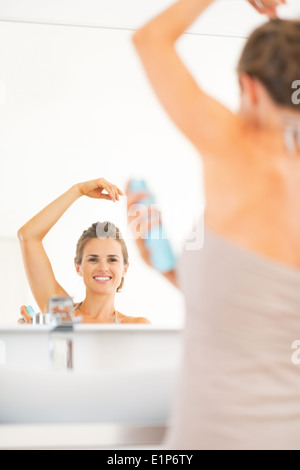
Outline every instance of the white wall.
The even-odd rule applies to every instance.
[[[174,2],[174,0],[108,0],[62,0],[0,0],[0,20],[70,25],[127,29],[135,29]],[[189,28],[189,32],[221,36],[246,37],[253,28],[266,19],[257,13],[249,4],[247,0],[215,0],[200,18]],[[300,6],[298,0],[287,0],[287,4],[279,7],[278,10],[281,17],[294,18],[300,15]]]
[[[144,176],[156,194],[165,215],[165,223],[176,253],[180,254],[184,240],[204,206],[201,163],[194,149],[170,122],[153,95],[131,43],[132,32],[126,29],[96,28],[31,24],[2,21],[0,25],[0,43],[6,46],[0,48],[0,81],[6,92],[4,105],[0,103],[0,157],[1,161],[0,184],[0,237],[10,237],[12,256],[6,256],[0,267],[2,309],[0,313],[0,323],[14,323],[18,317],[19,303],[34,303],[25,281],[16,238],[16,230],[30,217],[74,183],[102,176],[123,188],[131,176]],[[155,324],[181,325],[184,319],[182,295],[157,274],[141,262],[126,227],[125,201],[119,204],[84,199],[77,201],[47,237],[46,247],[58,279],[76,300],[82,298],[84,291],[73,267],[75,245],[82,231],[93,222],[108,219],[120,226],[127,240],[131,263],[123,293],[117,296],[117,308],[125,314],[146,316]],[[239,92],[235,73],[235,65],[245,40],[239,37],[190,34],[183,38],[179,46],[180,53],[201,85],[212,95],[232,109],[237,109]],[[0,252],[5,251],[3,243],[0,238]],[[0,1],[0,19],[3,2]]]

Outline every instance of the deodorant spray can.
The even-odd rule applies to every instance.
[[[148,234],[145,243],[150,253],[150,258],[152,266],[160,272],[163,273],[173,270],[176,266],[176,259],[169,242],[166,237],[161,223],[155,225],[148,230]],[[146,184],[145,180],[132,180],[129,186],[130,192],[144,192],[148,194],[148,197],[141,199],[140,203],[149,207],[157,202],[156,201]]]

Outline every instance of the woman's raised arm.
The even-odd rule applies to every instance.
[[[180,0],[153,19],[135,33],[133,37],[133,42],[140,57],[147,75],[153,88],[161,103],[170,117],[177,126],[196,147],[203,156],[210,155],[219,155],[223,153],[225,144],[232,148],[232,142],[236,141],[242,125],[240,118],[214,99],[203,92],[177,53],[175,46],[176,41],[214,0]],[[269,4],[264,13],[274,13],[273,5],[284,2],[282,0],[264,0]],[[202,64],[204,73],[206,64]],[[222,73],[220,69],[220,79]]]

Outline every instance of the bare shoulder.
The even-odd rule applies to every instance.
[[[151,323],[147,318],[143,317],[139,317],[127,316],[118,312],[118,323],[139,324],[151,324]]]

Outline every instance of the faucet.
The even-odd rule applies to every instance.
[[[74,365],[73,362],[73,348],[74,318],[73,311],[74,313],[74,303],[72,297],[52,297],[49,301],[49,306],[48,310],[50,318],[50,324],[55,326],[50,331],[49,338],[50,369],[57,371],[73,370]]]
[[[50,331],[49,336],[50,369],[57,371],[73,370],[73,323],[67,324],[61,324],[55,327]]]

